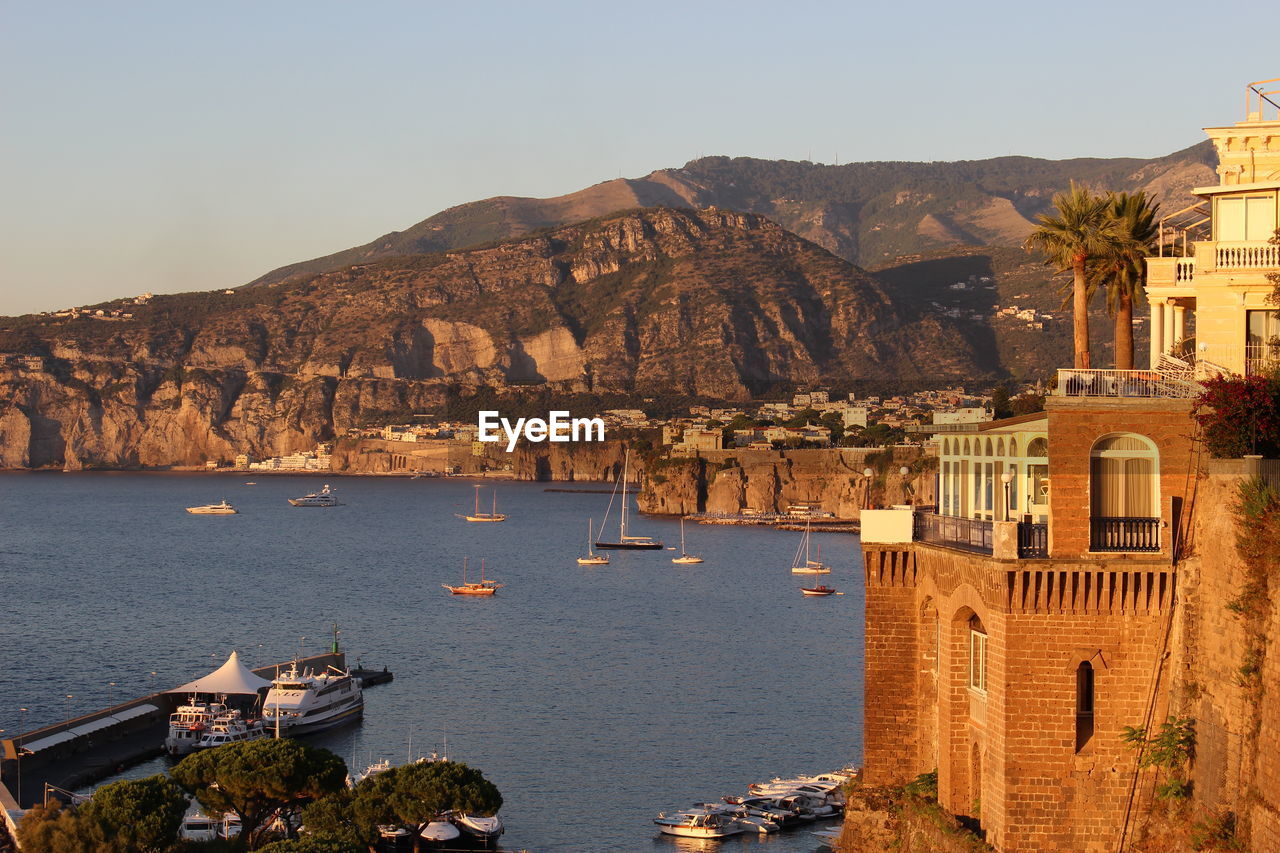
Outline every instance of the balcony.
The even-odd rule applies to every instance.
[[[1090,522],[1090,550],[1094,552],[1160,552],[1160,526],[1161,522],[1159,518],[1110,517],[1091,517]]]
[[[1017,532],[1018,557],[1023,559],[1032,558],[1048,558],[1048,525],[1044,523],[1019,522]]]
[[[993,554],[993,521],[941,515],[932,513],[916,512],[914,518],[913,541],[940,545],[987,555]]]
[[[1198,383],[1157,371],[1148,370],[1058,369],[1056,396],[1074,397],[1152,398],[1175,399],[1194,399],[1204,390]]]

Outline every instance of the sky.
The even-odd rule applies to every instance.
[[[551,196],[717,154],[825,162],[975,159],[1012,154],[1046,157],[1161,156],[1203,140],[1200,127],[1243,119],[1245,83],[1280,76],[1278,57],[1233,49],[1203,5],[1175,0],[1157,7],[1131,3],[775,2],[429,2],[286,0],[205,3],[0,1],[0,316],[51,310],[147,292],[165,293],[239,286],[278,266],[359,245],[457,204],[497,195]],[[1251,20],[1249,9],[1235,7],[1234,20]]]

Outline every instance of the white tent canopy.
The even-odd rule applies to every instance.
[[[240,662],[237,651],[233,651],[225,663],[210,674],[165,692],[190,694],[198,693],[238,695],[255,695],[261,687],[270,687],[271,682],[256,675]]]

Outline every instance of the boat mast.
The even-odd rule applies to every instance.
[[[493,493],[493,503],[492,514],[495,518],[497,516],[496,509],[496,487]]]
[[[478,505],[479,491],[480,485],[476,484],[474,487],[475,500],[473,514],[478,517],[479,515]]]
[[[627,497],[627,483],[629,456],[629,448],[624,454],[624,469],[622,479],[622,507],[621,512],[620,543],[626,540]]]

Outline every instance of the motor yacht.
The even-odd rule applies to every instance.
[[[289,499],[289,503],[296,507],[333,507],[341,505],[329,485],[325,484],[320,492],[311,493],[299,498]]]
[[[225,515],[238,514],[238,510],[224,499],[219,504],[209,504],[185,508],[187,513],[194,514]]]
[[[498,815],[486,816],[463,814],[454,814],[449,818],[461,834],[475,840],[487,843],[495,841],[506,831]]]
[[[271,731],[278,727],[281,733],[293,736],[320,731],[360,719],[363,713],[364,701],[360,681],[348,673],[332,667],[321,673],[299,672],[295,663],[289,672],[275,678],[263,702],[264,725]]]
[[[428,823],[418,835],[426,841],[441,843],[453,841],[459,838],[462,833],[453,823],[444,819],[437,819]]]
[[[165,752],[172,756],[182,756],[191,752],[209,727],[214,718],[226,713],[228,709],[226,705],[220,702],[207,703],[198,701],[193,695],[185,705],[179,706],[175,712],[170,715],[168,732],[164,742]]]
[[[264,727],[261,720],[246,721],[239,711],[232,710],[216,716],[193,747],[194,750],[213,748],[227,744],[267,738],[271,735]]]
[[[743,833],[744,828],[733,816],[702,807],[669,815],[661,813],[653,820],[662,833],[675,836],[694,838],[723,838]]]

